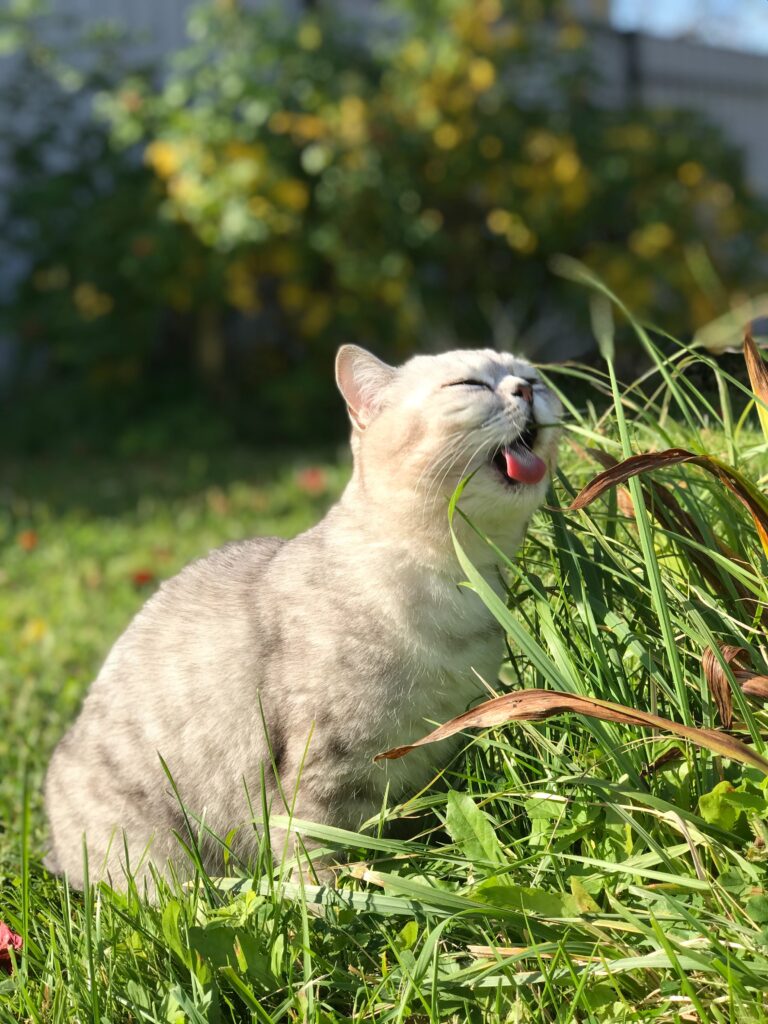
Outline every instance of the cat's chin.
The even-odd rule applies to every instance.
[[[540,480],[533,483],[525,483],[515,480],[511,480],[494,466],[491,466],[490,473],[496,486],[502,493],[506,492],[509,496],[523,496],[538,490],[538,486]]]

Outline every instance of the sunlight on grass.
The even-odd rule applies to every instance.
[[[281,823],[344,859],[334,888],[312,884],[311,871],[273,870],[266,847],[251,871],[197,885],[161,886],[156,905],[102,887],[85,896],[70,892],[42,869],[41,775],[47,756],[117,633],[157,581],[212,545],[258,532],[292,534],[318,517],[343,484],[345,468],[268,465],[237,456],[228,467],[175,467],[81,468],[90,485],[77,491],[32,465],[11,475],[0,522],[4,553],[0,613],[6,641],[0,660],[9,698],[0,709],[0,917],[26,938],[19,970],[0,982],[0,1021],[457,1021],[768,1021],[768,798],[762,773],[662,734],[576,716],[497,728],[471,737],[440,783],[386,813],[390,820],[409,818],[419,834],[410,841],[393,838],[377,820],[362,834],[289,819]],[[751,516],[720,483],[694,465],[675,465],[629,481],[628,490],[611,490],[581,512],[566,511],[578,491],[603,466],[587,449],[596,448],[618,460],[631,453],[677,447],[731,461],[757,489],[768,471],[768,451],[743,383],[727,378],[712,360],[681,347],[662,360],[649,334],[637,330],[654,363],[642,386],[621,387],[612,371],[589,374],[611,403],[602,414],[568,405],[569,380],[588,371],[565,367],[547,371],[569,407],[569,425],[550,505],[535,518],[521,561],[510,567],[508,605],[498,608],[510,635],[511,656],[502,673],[502,690],[542,688],[613,701],[699,727],[721,729],[720,713],[701,664],[705,651],[736,645],[756,672],[765,672],[766,563]],[[733,733],[764,755],[767,722],[762,706],[745,697],[727,659],[713,653],[733,693]],[[706,394],[691,381],[691,368],[710,376]]]

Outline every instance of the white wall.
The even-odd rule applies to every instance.
[[[601,101],[619,106],[628,101],[638,101],[650,107],[691,109],[702,112],[723,130],[727,138],[744,150],[750,184],[762,195],[768,196],[768,57],[712,47],[683,40],[672,40],[632,34],[623,34],[602,26],[593,26],[590,30],[591,43],[602,82],[598,92]]]

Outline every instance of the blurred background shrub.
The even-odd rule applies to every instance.
[[[255,13],[221,0],[198,9],[189,22],[190,44],[162,67],[140,69],[113,36],[82,42],[64,33],[56,47],[41,44],[41,19],[16,18],[14,78],[0,115],[7,126],[32,95],[40,111],[34,133],[10,133],[4,142],[11,169],[6,210],[26,269],[7,297],[4,325],[21,341],[14,358],[15,438],[29,444],[49,444],[52,433],[78,434],[92,446],[153,447],[174,441],[208,444],[237,437],[258,441],[319,439],[339,433],[344,420],[332,387],[332,356],[338,344],[354,340],[388,359],[456,345],[513,345],[544,361],[574,355],[588,346],[584,295],[551,273],[550,257],[563,252],[586,261],[640,315],[683,337],[757,290],[768,234],[765,208],[746,188],[741,158],[706,121],[687,112],[606,109],[593,102],[596,68],[582,28],[549,0],[387,0],[362,20],[316,9],[295,19],[274,11]],[[93,96],[95,113],[63,128],[62,106]]]

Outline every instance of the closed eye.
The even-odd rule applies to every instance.
[[[471,379],[461,380],[448,383],[442,386],[445,387],[466,386],[483,388],[489,390],[493,390],[493,387],[489,384],[483,381]]]

